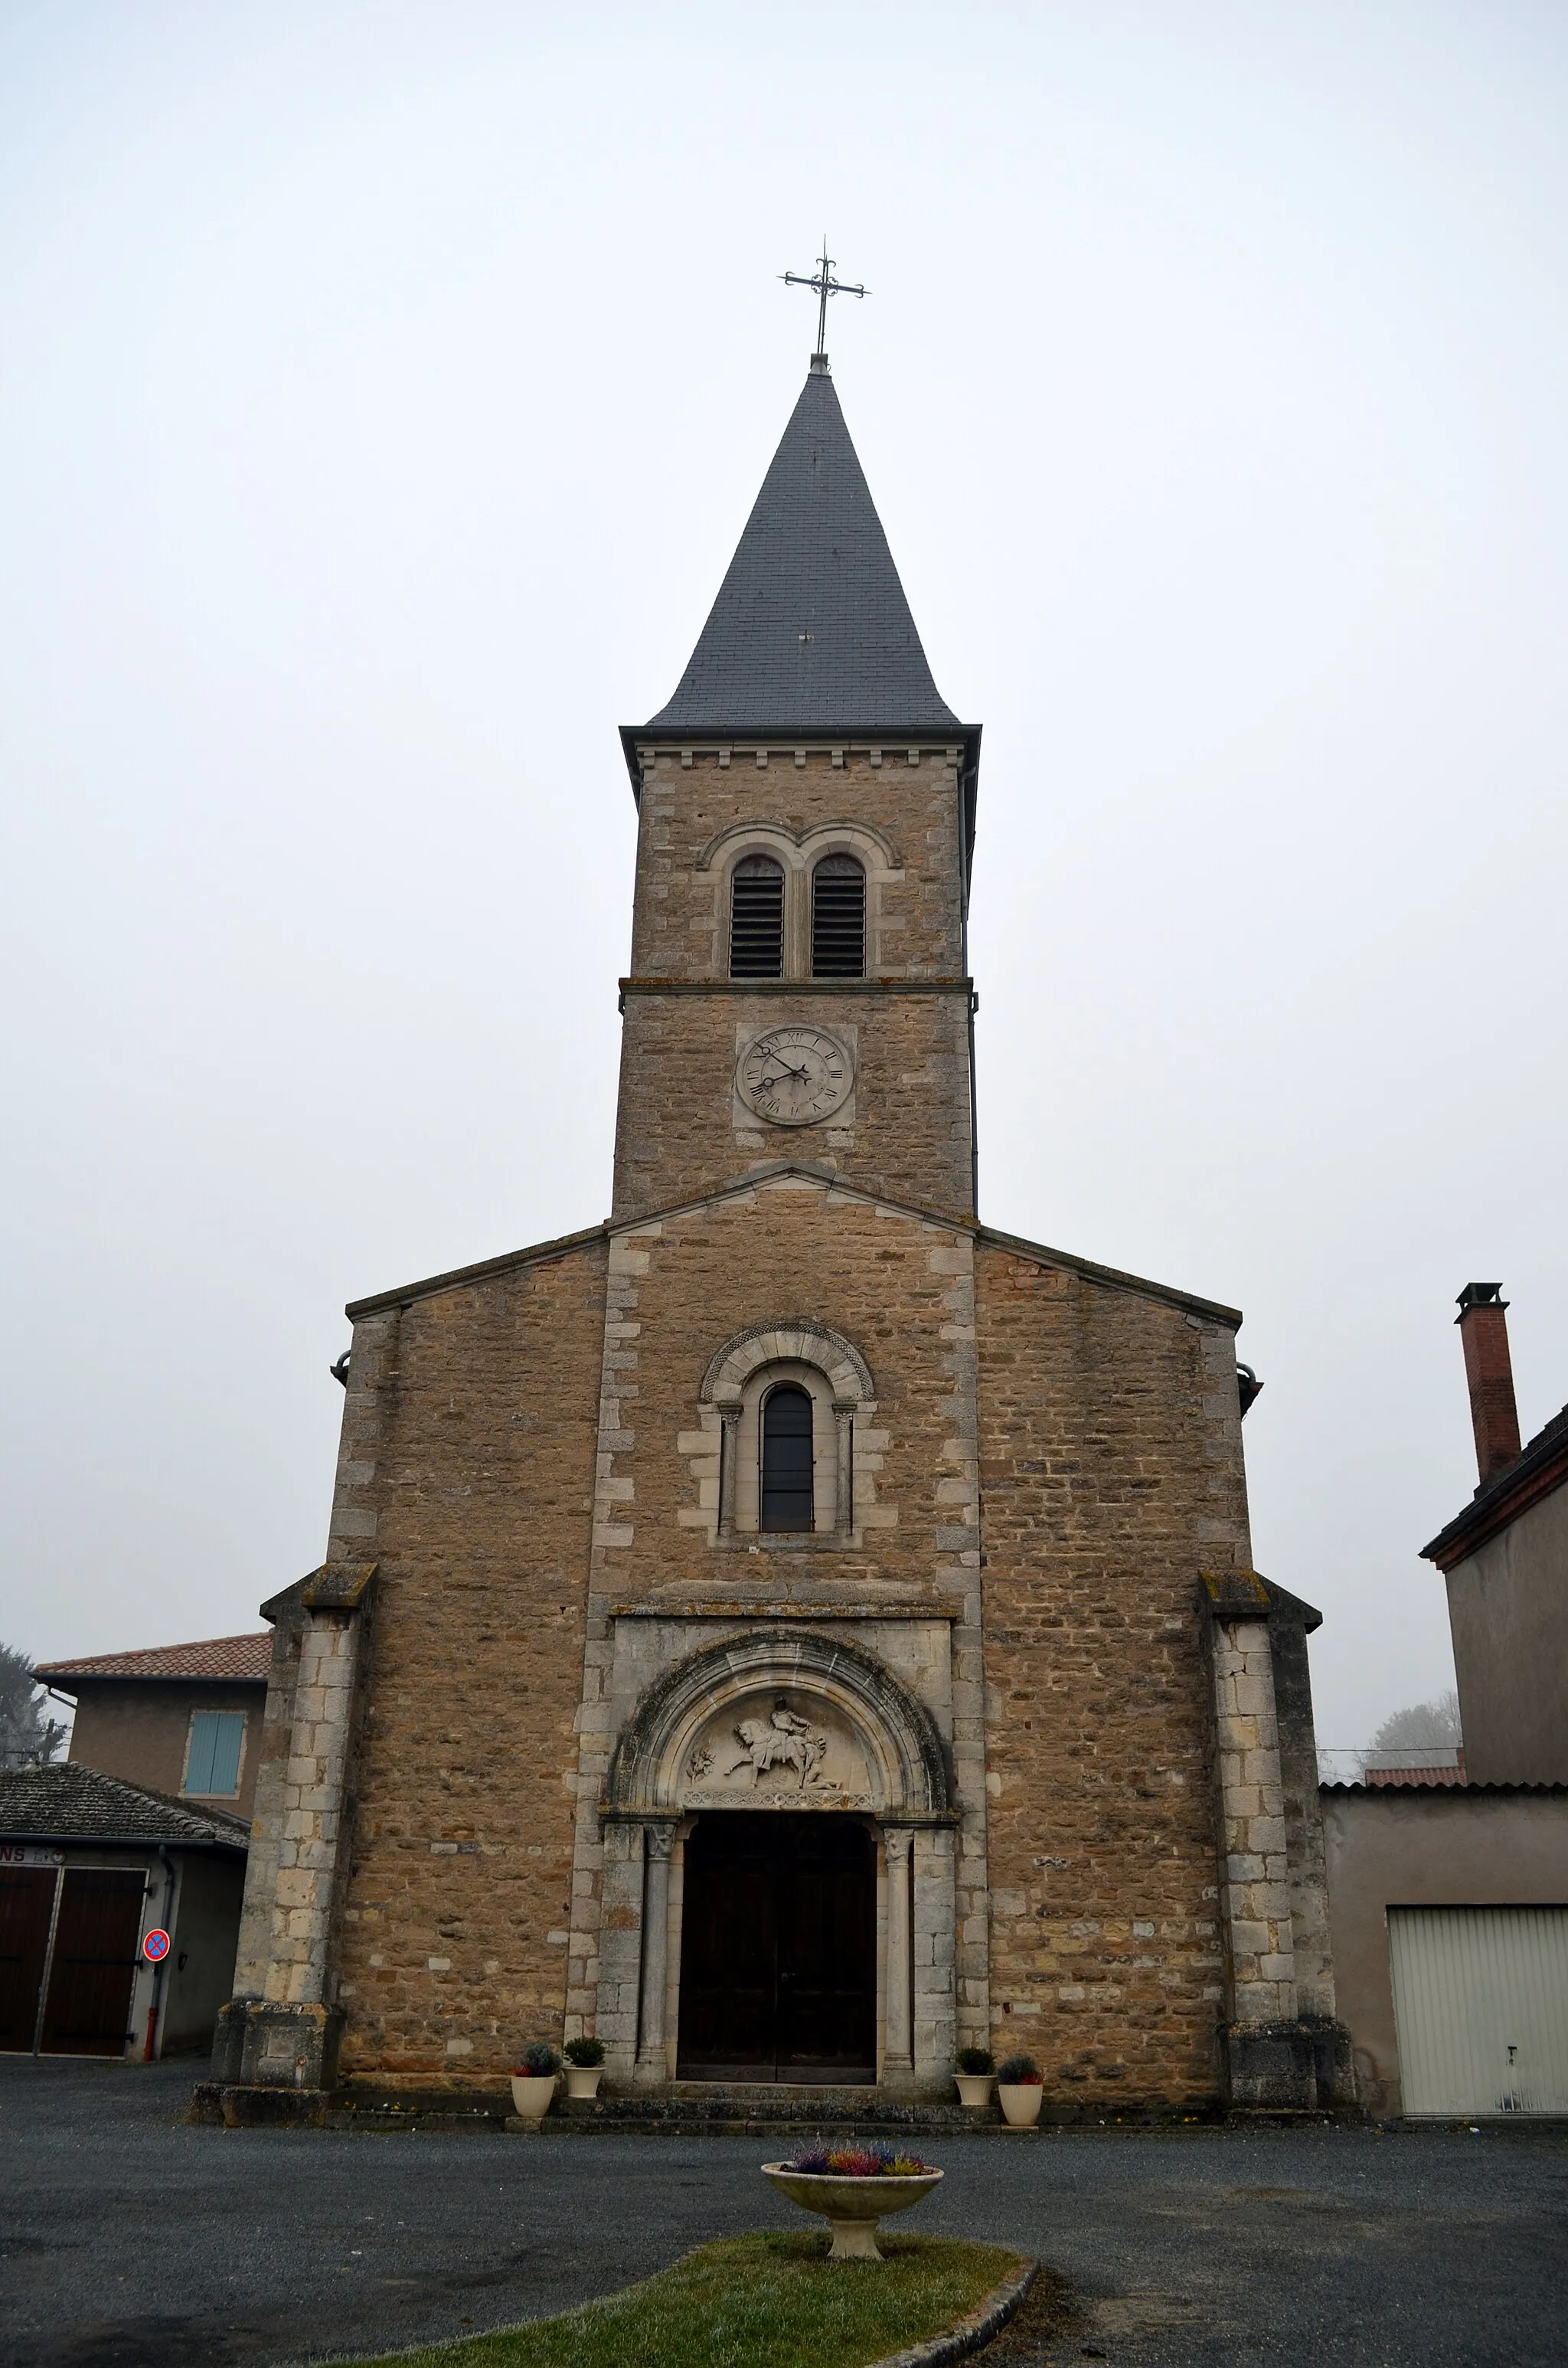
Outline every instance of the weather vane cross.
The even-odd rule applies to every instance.
[[[807,287],[819,295],[819,327],[813,361],[826,363],[825,329],[827,303],[830,296],[845,292],[862,299],[869,292],[864,286],[839,282],[833,276],[835,261],[827,255],[824,232],[823,254],[818,260],[818,272],[810,277],[787,272],[780,276],[785,284]]]

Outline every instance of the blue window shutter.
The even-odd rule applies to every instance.
[[[244,1713],[201,1712],[193,1715],[186,1786],[187,1793],[217,1796],[234,1793],[237,1790],[239,1763],[244,1726]]]

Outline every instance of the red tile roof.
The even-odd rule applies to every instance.
[[[269,1668],[273,1637],[270,1630],[255,1634],[35,1665],[38,1679],[67,1686],[71,1680],[142,1679],[245,1681],[265,1681]]]

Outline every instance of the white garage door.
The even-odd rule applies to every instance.
[[[1387,1912],[1404,2113],[1469,2117],[1506,2113],[1568,2113],[1568,1907],[1391,1908]]]

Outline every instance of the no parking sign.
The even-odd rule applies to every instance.
[[[160,1964],[169,1953],[171,1944],[169,1933],[161,1928],[154,1928],[144,1935],[142,1946],[143,1954],[147,1961],[154,1964]]]

